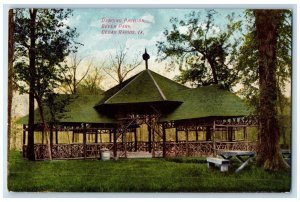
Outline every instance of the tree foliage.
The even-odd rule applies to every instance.
[[[242,68],[242,71],[240,71],[239,82],[243,85],[239,92],[242,95],[250,101],[253,106],[258,106],[259,79],[258,64],[258,51],[256,37],[254,18],[254,10],[247,10],[245,13],[245,17],[248,24],[247,29],[247,33],[244,35],[243,44],[240,49],[238,60],[238,66]],[[279,101],[279,106],[283,111],[283,107],[288,101],[283,94],[286,89],[286,85],[290,82],[291,74],[291,54],[292,27],[291,22],[292,12],[289,10],[283,10],[283,16],[284,20],[280,25],[278,31],[278,35],[276,49],[277,50],[276,71],[277,86]]]
[[[35,48],[36,54],[35,61],[36,65],[35,78],[35,99],[41,99],[48,93],[52,93],[63,81],[63,73],[65,70],[62,65],[62,63],[69,54],[77,50],[77,44],[74,40],[77,36],[76,30],[66,25],[64,21],[72,14],[72,10],[56,9],[38,9],[37,13],[35,35],[36,44]],[[30,72],[29,65],[29,57],[30,39],[29,35],[30,25],[30,17],[27,9],[16,9],[15,26],[15,32],[14,36],[15,40],[15,54],[16,58],[14,68],[15,66],[15,79],[18,89],[22,93],[28,93],[29,91]]]
[[[241,28],[241,21],[234,21],[234,14],[227,16],[228,23],[225,30],[222,28],[216,25],[214,21],[214,15],[217,13],[213,10],[208,10],[206,13],[206,19],[201,21],[203,14],[199,12],[192,11],[184,20],[180,20],[177,18],[171,18],[172,28],[171,30],[165,30],[164,33],[166,40],[157,43],[159,60],[163,60],[170,59],[170,66],[179,66],[180,73],[181,73],[177,80],[183,83],[188,83],[194,86],[200,86],[220,83],[226,86],[227,88],[231,86],[237,78],[240,69],[236,68],[236,58],[240,39],[236,34]]]
[[[21,94],[24,93],[29,93],[29,111],[28,138],[29,158],[34,160],[34,153],[33,149],[34,137],[34,99],[37,101],[42,122],[43,132],[47,131],[47,125],[44,119],[43,101],[48,97],[52,96],[54,91],[63,81],[63,73],[65,70],[61,64],[71,52],[76,52],[77,46],[78,44],[74,40],[77,36],[76,30],[67,25],[66,21],[71,14],[72,16],[72,10],[68,9],[15,9],[15,31],[14,35],[15,47],[15,62],[14,66],[15,70],[14,75],[16,84]],[[51,152],[50,143],[48,147],[50,159],[51,157]]]

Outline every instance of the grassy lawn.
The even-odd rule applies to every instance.
[[[291,174],[290,170],[278,172],[267,172],[257,167],[252,163],[237,174],[233,171],[239,164],[233,162],[229,172],[222,173],[217,169],[208,169],[204,158],[187,158],[165,159],[136,159],[112,161],[88,160],[60,160],[31,162],[22,158],[20,152],[16,151],[11,151],[10,156],[10,174],[8,177],[8,189],[11,191],[22,191],[77,192],[287,192],[290,190],[291,178]]]

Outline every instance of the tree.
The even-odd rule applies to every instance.
[[[11,131],[12,109],[13,89],[13,61],[14,43],[13,39],[14,27],[14,22],[13,18],[14,16],[13,9],[10,9],[9,11],[9,15],[8,20],[9,18],[8,26],[9,30],[8,37],[8,115],[7,134],[7,150],[8,158],[9,160],[10,145]]]
[[[135,56],[130,62],[129,59],[130,58],[127,54],[127,49],[123,48],[119,48],[118,51],[117,49],[114,56],[110,54],[110,62],[108,66],[108,68],[103,68],[104,71],[114,80],[120,84],[126,79],[127,75],[140,65],[142,61],[140,58],[141,57]]]
[[[78,86],[78,94],[91,95],[98,95],[104,92],[100,85],[100,84],[103,79],[103,74],[102,76],[100,67],[94,67],[93,69],[86,77],[83,81],[81,85]]]
[[[78,79],[78,73],[82,63],[84,59],[82,58],[78,58],[77,53],[72,53],[70,59],[70,65],[66,65],[65,68],[66,66],[67,71],[64,75],[67,86],[67,92],[71,93],[72,94],[77,94],[78,87],[86,76],[87,76],[88,73],[92,64],[93,63],[89,62],[86,68],[86,69],[81,77],[81,78]]]
[[[292,37],[292,30],[291,22],[292,12],[289,10],[282,10],[283,18],[284,18],[278,29],[278,34],[276,48],[276,76],[277,88],[276,86],[277,94],[277,102],[276,107],[278,114],[280,133],[280,137],[282,137],[283,143],[282,147],[287,147],[288,145],[286,141],[287,127],[290,127],[290,117],[287,112],[290,105],[290,99],[285,97],[286,86],[291,80],[291,66],[292,68],[291,59],[292,45],[291,41]],[[242,86],[239,91],[239,94],[246,98],[247,101],[258,110],[259,108],[259,76],[258,51],[255,30],[255,18],[253,10],[246,10],[245,15],[247,24],[247,32],[244,37],[243,45],[241,46],[238,58],[238,66],[244,68],[240,71],[239,82]]]
[[[280,25],[283,21],[283,14],[281,10],[254,10],[255,18],[256,36],[258,51],[258,61],[259,83],[259,118],[260,122],[259,131],[259,141],[257,159],[257,164],[268,170],[276,170],[286,167],[280,153],[279,140],[279,130],[276,106],[278,96],[277,95],[276,65],[277,49],[277,42]]]
[[[73,12],[69,9],[16,9],[15,26],[15,40],[16,52],[15,50],[16,61],[14,66],[15,70],[15,82],[20,93],[29,93],[29,112],[28,135],[28,157],[30,160],[34,160],[34,152],[33,148],[34,144],[34,99],[37,101],[42,122],[43,131],[46,132],[48,127],[45,120],[44,115],[43,101],[47,98],[47,96],[52,94],[57,87],[60,86],[63,81],[63,73],[65,70],[61,64],[71,52],[75,52],[77,48],[77,44],[74,40],[78,35],[75,30],[66,25],[65,21]],[[51,157],[51,148],[49,148],[50,159]]]
[[[258,97],[259,87],[258,83],[259,79],[258,68],[258,51],[255,33],[255,24],[254,22],[255,18],[253,10],[246,10],[245,15],[246,21],[248,24],[247,29],[247,33],[244,35],[243,44],[240,49],[237,66],[242,67],[242,71],[240,71],[239,82],[243,86],[238,92],[247,99],[254,107],[258,106]],[[290,82],[291,74],[291,41],[292,37],[291,26],[291,14],[292,14],[290,10],[283,10],[284,19],[283,23],[280,24],[278,37],[277,40],[277,51],[276,72],[276,76],[278,88],[278,96],[280,111],[282,112],[285,104],[287,100],[285,99],[283,94],[285,90],[286,83]]]
[[[241,29],[241,21],[234,21],[234,15],[228,16],[228,23],[226,29],[223,29],[215,25],[214,20],[214,14],[217,13],[213,10],[206,11],[206,20],[201,22],[200,18],[204,15],[200,12],[192,12],[188,15],[187,15],[185,20],[180,20],[177,18],[171,18],[172,30],[165,30],[164,33],[167,41],[161,41],[157,43],[159,59],[160,61],[170,59],[171,63],[171,66],[178,65],[181,73],[177,80],[183,83],[188,83],[194,86],[199,86],[222,83],[228,88],[236,80],[239,70],[235,64],[235,59],[237,54],[239,39],[234,37],[234,33]]]

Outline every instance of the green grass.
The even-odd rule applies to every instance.
[[[256,167],[253,162],[238,174],[234,173],[234,169],[239,165],[234,161],[229,172],[222,173],[217,169],[208,169],[204,158],[185,158],[163,159],[127,159],[115,161],[85,160],[60,160],[31,162],[22,158],[20,152],[16,151],[11,151],[10,156],[10,167],[8,179],[8,190],[17,192],[19,191],[26,192],[36,191],[45,192],[287,192],[290,190],[291,174],[289,170],[277,172],[268,172]]]

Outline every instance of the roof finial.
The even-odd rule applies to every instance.
[[[142,56],[145,61],[146,69],[148,69],[148,60],[150,57],[148,53],[147,52],[147,51],[145,47],[145,52]]]

